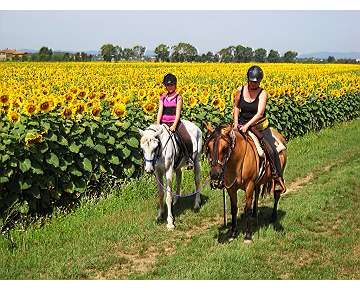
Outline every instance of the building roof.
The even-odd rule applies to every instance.
[[[14,49],[6,49],[4,50],[0,50],[0,53],[3,53],[17,55],[23,55],[28,53],[24,52],[17,51]]]

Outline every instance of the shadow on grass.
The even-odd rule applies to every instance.
[[[177,217],[178,217],[184,213],[189,210],[194,211],[195,199],[195,195],[191,196],[178,198],[176,204],[172,206],[172,211],[174,219],[175,221]],[[209,197],[202,194],[200,194],[201,200],[200,210],[205,204],[206,204],[209,198]],[[165,203],[165,209],[164,213],[162,217],[161,223],[166,223],[167,212],[166,205]],[[195,213],[197,212],[196,210]]]
[[[258,233],[261,228],[268,228],[272,225],[273,229],[277,232],[283,232],[284,228],[281,223],[281,219],[282,220],[286,214],[286,212],[278,209],[277,214],[277,219],[273,222],[271,219],[273,208],[267,206],[263,206],[258,208],[258,214],[256,218],[251,218],[252,226],[252,236],[254,236]],[[219,226],[217,235],[213,236],[218,240],[219,243],[229,243],[231,224],[231,214],[227,216],[227,222],[226,226],[224,225]],[[246,223],[245,217],[243,213],[237,219],[238,224],[236,231],[236,238],[243,238],[245,233]]]

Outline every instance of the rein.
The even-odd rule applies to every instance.
[[[161,144],[159,139],[158,145],[155,152],[154,157],[153,159],[148,159],[144,157],[144,161],[147,162],[152,163],[153,167],[159,158]],[[164,150],[165,150],[169,141],[171,137],[171,133],[164,125],[164,128],[168,131],[169,135],[169,137],[164,146]],[[154,132],[158,132],[154,129],[152,128],[148,128],[144,130],[150,130]],[[176,146],[174,145],[174,141],[172,140],[175,150],[175,155],[176,153]]]
[[[230,134],[234,134],[233,137],[229,137],[220,133],[220,135],[215,137],[215,132],[211,135],[206,143],[215,138],[217,138],[214,145],[214,148],[215,156],[213,160],[210,156],[210,166],[214,166],[218,164],[221,166],[221,172],[220,177],[217,181],[217,184],[214,180],[211,184],[212,189],[216,188],[220,189],[224,187],[228,189],[232,187],[236,181],[236,176],[229,186],[225,186],[224,176],[228,161],[229,160],[234,148],[236,144],[236,137],[234,131],[232,130]],[[228,151],[222,163],[218,158],[218,150],[219,142],[222,137],[229,145],[230,146]],[[245,156],[247,148],[247,144],[248,142],[245,135],[244,134],[240,132],[240,133],[244,138],[246,142],[245,153],[241,162],[243,168],[243,163]]]

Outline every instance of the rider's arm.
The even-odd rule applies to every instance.
[[[264,114],[267,100],[267,94],[265,90],[263,90],[260,95],[259,98],[258,108],[257,112],[252,119],[251,119],[245,124],[249,127],[254,124],[259,120],[261,119]]]
[[[234,128],[237,128],[238,124],[239,113],[240,111],[238,107],[240,96],[240,90],[238,90],[234,98],[234,107],[233,118]]]
[[[180,119],[181,113],[183,102],[181,97],[180,96],[177,102],[176,109],[176,115],[175,120],[173,124],[174,127],[176,128]]]
[[[155,122],[159,125],[161,121],[161,119],[163,112],[163,102],[161,98],[160,99],[158,111],[157,118],[157,122]]]

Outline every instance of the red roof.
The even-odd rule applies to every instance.
[[[3,53],[17,55],[22,55],[27,53],[25,52],[23,52],[17,51],[13,49],[6,49],[4,50],[0,50],[0,53]]]

